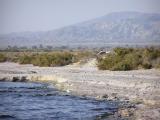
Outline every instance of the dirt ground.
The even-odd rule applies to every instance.
[[[160,119],[160,70],[153,69],[147,70],[120,71],[102,71],[98,70],[95,66],[95,60],[92,60],[84,65],[80,65],[76,64],[62,67],[37,67],[30,65],[20,65],[16,63],[10,63],[8,62],[4,63],[0,63],[0,80],[20,81],[24,80],[37,81],[45,81],[56,84],[57,88],[64,90],[72,94],[93,97],[97,99],[119,100],[124,101],[128,101],[136,105],[134,112],[134,119],[141,120],[156,120]],[[127,116],[130,114],[130,110],[121,110],[121,115]]]

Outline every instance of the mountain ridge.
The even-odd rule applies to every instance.
[[[154,42],[156,43],[160,43],[160,14],[156,13],[150,13],[130,12],[114,12],[94,19],[85,21],[80,23],[71,25],[56,29],[47,31],[33,32],[27,32],[13,33],[4,35],[0,35],[0,41],[2,44],[0,46],[14,45],[21,46],[29,46],[42,44],[46,45],[59,46],[65,45],[68,46],[72,46],[76,45],[83,46],[84,42],[89,46],[95,43],[107,44],[108,43],[146,43],[146,42],[150,43]]]

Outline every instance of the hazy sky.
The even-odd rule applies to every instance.
[[[12,32],[29,31],[44,31],[58,28],[72,24],[73,24],[101,16],[102,16],[111,12],[128,11],[136,11],[145,12],[156,13],[160,13],[160,0],[0,0],[0,34],[4,34]]]

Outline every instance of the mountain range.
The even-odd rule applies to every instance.
[[[9,45],[12,46],[16,45],[17,46],[30,46],[42,44],[43,45],[62,46],[102,46],[108,44],[120,44],[124,43],[131,44],[142,44],[151,43],[160,44],[160,14],[156,13],[150,13],[130,12],[114,12],[116,13],[111,13],[101,17],[90,20],[80,23],[68,26],[58,29],[42,32],[27,32],[13,33],[2,35],[0,35],[0,47],[5,47]]]

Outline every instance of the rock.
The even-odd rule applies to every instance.
[[[0,81],[6,81],[7,79],[5,76],[4,78],[0,78]]]
[[[30,73],[38,73],[35,71],[30,71]]]
[[[107,96],[109,95],[105,94],[101,97],[104,98],[105,98],[105,99],[109,97]]]
[[[129,118],[134,117],[134,115],[136,108],[134,107],[129,108],[123,107],[122,109],[121,107],[118,111],[118,115],[123,118]]]
[[[124,117],[128,117],[129,115],[129,114],[128,110],[124,109],[126,110],[122,110],[118,111],[120,115],[120,116]]]
[[[117,94],[119,93],[112,93],[111,96],[113,97],[117,97]]]
[[[117,93],[113,93],[107,97],[109,98],[107,99],[115,100],[119,100],[118,96],[117,98]]]
[[[26,76],[22,76],[20,81],[22,82],[26,82],[27,81],[27,77]]]
[[[16,82],[20,80],[20,78],[18,77],[13,77],[12,80],[12,82]]]
[[[70,93],[70,90],[68,89],[65,91],[68,93]]]

